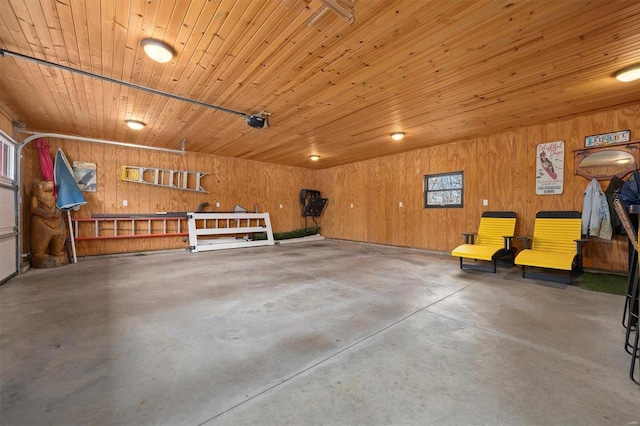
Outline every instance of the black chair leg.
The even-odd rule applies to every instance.
[[[640,354],[639,345],[640,331],[637,326],[636,326],[634,343],[632,347],[632,355],[630,367],[630,372],[629,372],[631,380],[640,385],[640,373],[636,380],[635,374],[635,370],[636,364],[640,363]]]
[[[632,296],[634,284],[637,280],[638,264],[638,256],[630,256],[629,259],[631,265],[629,269],[628,290],[625,299],[624,307],[623,312],[622,323],[623,327],[627,328],[627,324],[628,320],[627,315],[632,309],[634,304],[632,300]]]
[[[638,355],[638,335],[640,332],[639,315],[639,303],[638,299],[640,290],[638,280],[636,278],[637,271],[630,274],[634,276],[634,281],[631,285],[629,290],[630,296],[626,301],[626,322],[625,326],[626,330],[625,337],[625,349],[632,357],[632,368]],[[632,338],[632,333],[635,329],[635,339]],[[631,343],[631,339],[636,342]]]

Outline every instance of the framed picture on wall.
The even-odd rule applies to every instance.
[[[426,175],[424,178],[424,191],[425,195],[424,208],[440,208],[463,207],[463,171]]]
[[[94,163],[81,162],[73,161],[73,169],[74,177],[81,191],[88,192],[97,192],[96,164]]]
[[[554,195],[563,193],[564,163],[564,141],[557,141],[539,144],[538,143],[536,151],[536,195]]]

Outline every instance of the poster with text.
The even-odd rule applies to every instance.
[[[537,145],[536,154],[536,195],[554,195],[563,193],[564,159],[564,141],[557,141],[555,142],[550,142]]]
[[[74,177],[80,189],[85,192],[97,192],[96,165],[95,163],[80,162],[74,161],[73,166]]]

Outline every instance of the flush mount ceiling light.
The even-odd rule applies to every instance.
[[[318,155],[312,155],[309,157],[311,161],[318,161],[320,158],[320,156]]]
[[[169,62],[173,57],[175,53],[171,46],[159,40],[153,39],[143,39],[140,43],[144,50],[147,55],[152,59],[158,62],[163,63]]]
[[[143,129],[146,125],[146,124],[140,121],[132,120],[127,120],[125,121],[129,128],[133,129],[134,130],[139,130]]]
[[[405,133],[403,132],[396,132],[391,134],[392,139],[398,141],[403,139],[405,135]]]
[[[618,80],[622,82],[630,82],[635,80],[640,79],[640,63],[637,63],[630,66],[624,68],[614,73],[614,77]]]

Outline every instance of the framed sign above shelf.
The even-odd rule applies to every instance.
[[[595,135],[585,137],[585,147],[589,148],[616,144],[620,144],[625,143],[630,141],[630,130],[624,130],[620,131]]]

